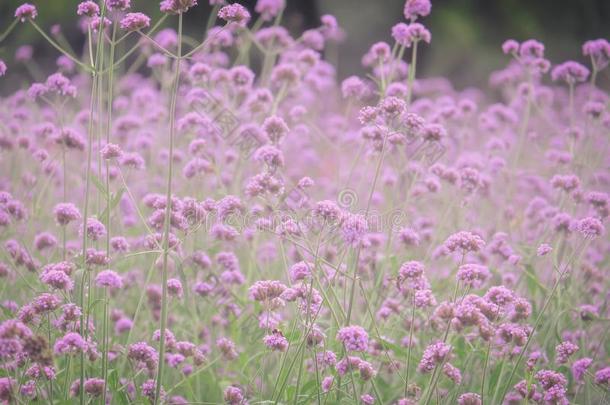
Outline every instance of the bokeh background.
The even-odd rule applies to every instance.
[[[507,37],[522,40],[534,38],[545,43],[548,57],[554,64],[569,59],[582,60],[581,45],[587,39],[610,38],[610,0],[433,0],[432,14],[422,21],[432,31],[432,45],[423,47],[418,74],[425,77],[443,75],[448,76],[458,88],[473,85],[486,85],[490,72],[503,66],[508,59],[500,53],[500,45]],[[338,72],[340,77],[362,73],[360,58],[372,43],[379,40],[391,40],[390,29],[393,24],[403,20],[402,11],[404,0],[288,0],[284,23],[295,35],[305,29],[319,25],[319,16],[328,13],[335,14],[348,36],[339,49]],[[48,31],[53,24],[60,24],[65,35],[75,49],[82,49],[84,38],[77,26],[76,6],[80,0],[28,0],[39,8],[38,22]],[[34,46],[36,64],[43,69],[52,69],[57,54],[32,27],[26,25],[19,28],[0,45],[0,57],[9,63],[10,70],[17,46],[28,43]],[[210,10],[206,0],[199,0],[200,5],[186,14],[186,32],[200,37]],[[31,80],[32,73],[16,68],[0,85],[0,92],[5,93]],[[0,0],[0,33],[11,23],[15,9],[23,0]],[[157,0],[132,0],[132,10],[147,12],[153,19],[159,15]],[[256,0],[239,1],[253,10]]]

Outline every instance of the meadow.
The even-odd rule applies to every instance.
[[[33,30],[58,53],[55,67],[37,66],[33,47],[19,43],[14,63],[0,61],[0,87],[7,71],[44,72],[43,78],[0,99],[0,402],[7,404],[422,404],[605,404],[610,402],[609,277],[610,245],[605,228],[610,212],[610,97],[600,82],[608,83],[610,43],[602,38],[584,42],[580,60],[546,60],[544,44],[534,39],[507,39],[497,50],[506,67],[492,73],[485,88],[456,89],[447,78],[429,77],[418,70],[418,50],[435,45],[425,19],[434,9],[429,0],[407,0],[391,31],[392,42],[373,42],[361,61],[366,74],[340,78],[331,59],[347,34],[334,15],[322,15],[318,27],[294,35],[283,23],[284,0],[257,0],[254,10],[220,0],[209,0],[214,9],[196,37],[184,33],[183,18],[198,0],[162,0],[159,6],[163,16],[155,21],[125,0],[86,0],[68,12],[87,38],[83,50],[73,50],[59,26],[39,26],[37,6],[25,2],[15,10],[13,23],[0,29],[0,45],[10,42],[16,30]]]

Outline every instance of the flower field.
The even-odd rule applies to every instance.
[[[362,59],[363,75],[339,78],[332,57],[348,33],[334,15],[322,15],[318,27],[295,34],[283,19],[285,0],[258,0],[252,9],[222,0],[209,0],[212,12],[195,35],[184,31],[183,18],[198,0],[161,0],[161,19],[152,19],[128,0],[86,0],[68,12],[87,40],[81,50],[74,51],[58,26],[40,26],[37,6],[25,2],[15,10],[13,23],[0,29],[0,49],[17,30],[29,30],[44,38],[57,57],[55,66],[38,66],[42,78],[0,98],[0,402],[8,404],[397,404],[401,405],[610,404],[609,240],[605,229],[610,215],[610,101],[608,93],[610,42],[600,38],[583,43],[579,61],[547,60],[544,44],[534,39],[508,39],[497,49],[506,66],[492,73],[485,88],[456,89],[447,78],[430,78],[418,69],[418,50],[435,45],[425,19],[434,10],[429,0],[407,0],[387,43],[374,41]],[[19,44],[17,58],[35,65],[36,56],[27,44]],[[0,59],[0,90],[7,71],[20,68]]]

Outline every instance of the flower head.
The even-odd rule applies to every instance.
[[[346,349],[350,351],[366,351],[368,347],[368,333],[362,327],[357,325],[342,327],[337,334],[337,340],[341,341],[345,346]]]
[[[120,23],[120,27],[125,30],[130,31],[134,31],[149,27],[150,25],[150,18],[146,15],[137,11],[136,13],[128,13],[121,19]]]
[[[573,84],[586,81],[589,74],[589,70],[584,66],[579,63],[572,61],[568,61],[554,67],[551,72],[551,78],[555,81],[564,81],[569,84]]]
[[[96,2],[95,2],[91,0],[87,0],[82,2],[78,4],[77,9],[77,15],[82,16],[93,17],[99,15],[100,11],[99,7]]]
[[[247,25],[251,18],[250,14],[246,8],[241,5],[237,3],[232,4],[228,5],[221,8],[218,13],[218,18],[224,20],[228,23],[235,23],[237,26],[244,27]]]
[[[424,17],[430,14],[431,10],[431,4],[430,0],[406,0],[403,11],[404,17],[408,20],[416,20],[419,16]]]
[[[95,282],[98,287],[109,287],[115,289],[120,289],[123,285],[123,281],[121,276],[112,270],[104,270],[99,272],[95,279]]]
[[[15,12],[15,17],[19,19],[21,22],[25,22],[26,19],[35,19],[37,16],[37,10],[35,6],[31,4],[27,3],[24,3],[17,8]]]

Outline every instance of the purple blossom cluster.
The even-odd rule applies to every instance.
[[[87,39],[84,55],[76,57],[57,27],[39,27],[37,7],[25,2],[14,11],[15,20],[0,40],[11,40],[13,28],[43,34],[58,56],[55,70],[0,100],[0,403],[48,402],[185,404],[195,402],[238,404],[265,403],[459,404],[463,405],[603,403],[610,385],[607,345],[609,243],[605,232],[610,212],[610,100],[604,79],[610,60],[610,44],[605,38],[584,42],[581,59],[556,63],[545,56],[545,45],[534,39],[500,44],[508,64],[490,75],[490,89],[457,89],[445,77],[430,77],[417,71],[417,54],[433,40],[424,20],[432,11],[431,0],[407,0],[385,42],[374,42],[361,59],[364,74],[340,79],[331,56],[348,34],[334,15],[322,15],[318,26],[297,33],[282,25],[286,0],[257,0],[251,9],[237,2],[212,0],[206,33],[191,36],[182,32],[183,15],[198,5],[196,0],[160,0],[161,21],[137,11],[130,0],[83,1],[73,10]],[[23,75],[44,70],[35,65],[38,49],[22,43],[13,62],[0,61],[0,81],[25,65]]]

